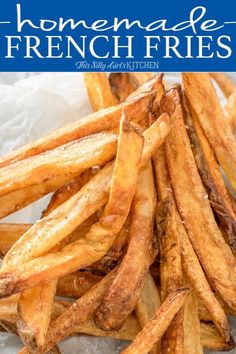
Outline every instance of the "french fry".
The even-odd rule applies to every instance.
[[[129,315],[133,311],[142,291],[150,262],[150,257],[152,242],[154,215],[156,207],[156,198],[153,179],[151,163],[148,163],[139,173],[137,184],[137,189],[135,194],[131,211],[131,223],[129,237],[129,242],[126,253],[120,265],[117,275],[108,289],[101,304],[96,313],[95,321],[98,326],[105,330],[119,330],[122,326]]]
[[[236,347],[233,339],[231,338],[227,343],[224,339],[213,324],[201,322],[201,328],[200,326],[201,332],[201,343],[203,347],[216,351],[219,351],[230,350]]]
[[[128,118],[134,119],[136,123],[148,117],[151,104],[155,96],[155,92],[160,86],[162,89],[162,74],[153,78],[154,79],[137,90],[136,95],[135,93],[124,102],[114,107],[110,107],[91,114],[83,118],[76,122],[67,125],[49,134],[44,137],[13,152],[0,160],[0,168],[5,166],[41,153],[50,150],[74,140],[79,139],[85,136],[100,132],[106,130],[110,130],[118,127],[119,125],[121,114],[123,109],[129,110]]]
[[[31,227],[13,246],[5,257],[4,264],[11,262],[16,265],[21,261],[21,263],[25,262],[33,258],[46,253],[64,238],[69,235],[85,220],[94,213],[106,203],[108,197],[112,171],[113,169],[113,164],[111,163],[107,165],[73,196],[69,200],[65,202],[48,215],[43,218]],[[27,249],[27,253],[24,251]]]
[[[197,170],[184,123],[183,118],[179,95],[177,89],[173,89],[168,92],[164,106],[167,107],[168,100],[171,100],[172,107],[175,106],[172,116],[172,128],[170,133],[165,142],[166,153],[169,170],[177,205],[189,237],[197,255],[201,261],[204,270],[211,285],[217,292],[226,304],[234,311],[236,308],[236,286],[235,259],[229,247],[225,242],[223,237],[216,223],[204,188]]]
[[[201,179],[207,192],[212,207],[216,213],[224,230],[225,239],[235,254],[236,250],[236,214],[234,210],[227,190],[217,161],[214,153],[194,113],[189,111],[189,104],[185,98],[185,100],[187,111],[187,118],[186,122],[188,127],[187,131],[192,145],[192,149]]]
[[[44,181],[43,183],[31,186],[8,193],[0,196],[0,219],[1,219],[25,207],[49,193],[53,192],[69,181],[71,180],[72,176],[62,176],[59,178],[54,178]]]
[[[76,174],[80,174],[89,168],[95,165],[102,165],[111,160],[115,156],[117,145],[117,137],[115,134],[105,133],[100,133],[72,142],[31,158],[22,161],[0,169],[0,196],[10,192],[37,184],[42,183],[45,179],[49,179],[67,175],[72,177]]]
[[[183,305],[190,291],[186,288],[182,288],[175,291],[168,296],[160,308],[155,315],[144,327],[135,338],[131,344],[121,353],[124,354],[144,354],[148,352],[156,342],[160,339],[167,329],[172,321],[174,317],[179,311]]]
[[[229,125],[224,116],[221,106],[214,88],[210,79],[209,74],[205,73],[182,73],[184,87],[192,108],[196,115],[215,153],[218,160],[234,189],[236,189],[236,141]]]
[[[117,271],[117,269],[115,269],[107,274],[104,278],[85,293],[82,297],[77,300],[64,312],[57,319],[51,323],[47,337],[45,347],[44,349],[45,351],[53,347],[54,343],[57,343],[62,340],[67,336],[72,333],[76,331],[75,328],[76,328],[92,317],[103,298],[106,289],[108,285],[111,282]]]
[[[230,77],[223,73],[210,73],[211,76],[216,82],[224,94],[226,98],[228,98],[232,92],[236,87],[236,85],[230,78]]]
[[[224,338],[228,339],[230,334],[230,328],[224,311],[214,295],[210,287],[197,257],[184,227],[176,206],[166,160],[165,150],[161,147],[153,157],[155,167],[158,191],[161,199],[171,199],[174,206],[172,209],[172,215],[177,232],[178,231],[181,248],[182,260],[182,266],[185,273],[188,277],[188,280],[205,306],[208,310],[212,319]]]
[[[184,328],[184,351],[182,351],[186,354],[203,354],[203,350],[201,340],[201,336],[200,321],[198,315],[198,306],[197,297],[195,292],[192,292],[188,297],[186,300],[184,307],[184,322],[183,320]]]
[[[113,164],[108,164],[96,175],[77,193],[71,198],[51,213],[49,217],[45,217],[37,223],[27,232],[23,236],[20,240],[16,242],[5,258],[5,264],[10,261],[17,265],[21,259],[22,263],[45,253],[55,246],[59,242],[68,235],[86,219],[106,203],[108,196],[113,168]],[[169,116],[164,114],[149,128],[144,132],[145,142],[142,157],[141,165],[145,165],[151,156],[163,142],[170,130]],[[52,259],[49,254],[49,259]]]
[[[112,94],[110,87],[108,78],[106,73],[94,73],[86,72],[88,73],[84,73],[84,79],[89,99],[92,107],[95,112],[101,109],[103,109],[114,105],[117,104],[117,100],[115,98]]]
[[[85,267],[102,258],[111,246],[117,234],[123,226],[128,214],[136,185],[136,175],[138,171],[143,148],[143,137],[123,118],[121,122],[120,134],[117,155],[114,167],[113,178],[111,183],[110,198],[98,223],[94,224],[84,238],[73,243],[64,248],[59,252],[49,254],[37,259],[22,264],[22,269],[31,265],[28,274],[32,273],[33,268],[43,274],[49,265],[55,267],[54,272],[50,271],[51,275],[48,281],[52,280],[56,278],[74,271],[81,267]],[[41,282],[40,277],[34,277],[35,280],[31,279],[31,287],[35,286]],[[123,199],[123,204],[119,205],[114,201],[118,198],[121,202]],[[9,291],[16,290],[15,286],[10,286]],[[58,263],[54,261],[55,255],[58,259]],[[16,260],[16,256],[13,251],[14,257],[11,259]],[[25,284],[21,290],[23,290],[26,284],[24,280],[22,284]],[[109,215],[117,215],[115,219]],[[49,215],[53,218],[54,211]],[[126,152],[127,147],[129,147],[128,155]],[[32,262],[34,263],[34,267],[32,267]],[[44,265],[42,268],[42,261]]]
[[[161,301],[160,296],[155,283],[150,273],[148,273],[146,277],[146,278],[142,292],[136,304],[135,311],[136,316],[141,327],[142,328],[146,325],[151,318],[155,315],[156,311],[160,308],[161,304]],[[151,354],[159,354],[161,350],[161,343],[156,343],[150,351]]]
[[[164,221],[160,222],[161,217],[157,216],[157,223],[159,231],[160,257],[160,273],[161,293],[162,301],[164,301],[169,294],[174,291],[183,286],[183,278],[181,262],[181,250],[178,230],[174,216],[174,210],[175,206],[172,200],[171,199],[164,201],[164,211],[159,210],[162,208],[159,202],[157,209],[157,214],[165,212]],[[183,310],[181,309],[175,316],[172,322],[162,338],[162,353],[183,353],[184,349],[183,344],[184,338],[183,315]],[[157,164],[156,169],[160,168]]]
[[[0,224],[0,253],[1,257],[4,257],[5,255],[16,241],[33,225],[29,224],[12,224],[7,223],[3,224]]]
[[[235,88],[231,95],[229,97],[226,103],[225,108],[225,113],[226,119],[231,128],[234,135],[236,135],[236,85]]]
[[[56,292],[57,282],[57,278],[51,282],[29,289],[21,293],[18,302],[18,313],[17,328],[20,336],[23,342],[29,350],[30,352],[41,351],[45,343],[45,340],[51,318],[54,297]],[[50,212],[54,210],[58,206],[75,194],[83,184],[85,184],[88,179],[87,173],[85,176],[76,179],[70,183],[70,188],[67,186],[63,189],[57,192],[51,200],[48,207],[44,212],[44,216],[50,215]],[[55,247],[54,251],[58,250],[68,243],[72,236]],[[81,228],[80,232],[86,231],[86,226]]]
[[[128,98],[129,95],[132,94],[135,89],[131,83],[129,73],[111,73],[109,76],[109,81],[113,94],[118,98],[119,102],[121,102]]]

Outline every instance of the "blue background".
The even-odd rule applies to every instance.
[[[0,25],[0,71],[77,71],[75,63],[82,60],[75,51],[72,59],[23,59],[24,51],[12,52],[16,54],[16,59],[8,59],[4,58],[6,51],[6,40],[3,36],[10,35],[19,35],[16,30],[16,24],[14,23],[16,16],[16,3],[22,3],[22,17],[31,19],[37,23],[39,19],[58,19],[58,17],[69,18],[73,18],[76,20],[84,19],[89,23],[99,19],[104,19],[111,20],[115,17],[121,18],[128,18],[132,20],[138,19],[144,23],[148,23],[158,19],[167,18],[170,25],[187,20],[189,17],[189,13],[193,7],[202,5],[207,7],[207,12],[206,19],[216,19],[221,23],[224,21],[236,21],[236,2],[232,0],[212,1],[213,0],[203,1],[163,0],[147,1],[111,1],[47,0],[8,0],[0,3],[0,21],[9,20],[13,23],[6,25]],[[236,71],[236,24],[232,25],[228,25],[222,30],[205,33],[198,32],[198,35],[210,35],[214,36],[227,35],[231,36],[232,41],[230,45],[233,51],[232,56],[228,59],[213,58],[209,59],[178,59],[180,58],[167,59],[161,58],[160,54],[150,61],[158,61],[160,70],[161,71]],[[87,35],[89,39],[96,35],[134,35],[134,61],[144,60],[145,48],[143,39],[144,33],[142,30],[119,31],[119,33],[107,32],[94,32],[90,30],[77,29],[71,33],[68,29],[61,33],[55,30],[50,32],[43,32],[39,30],[34,30],[25,26],[21,35],[35,35],[41,38],[41,44],[40,51],[46,55],[46,46],[45,35],[72,35],[75,40],[77,35]],[[188,29],[180,32],[172,33],[164,33],[164,35],[175,35],[179,37],[181,44],[180,51],[185,51],[186,43],[183,37],[187,35],[192,35],[192,31]],[[90,62],[100,60],[92,57],[87,51],[86,61]],[[107,64],[112,61],[120,59],[100,59]],[[158,33],[150,32],[145,35],[163,35],[163,33]],[[100,71],[97,69],[87,69],[83,71]],[[100,49],[102,53],[105,48],[101,45]],[[163,52],[160,44],[160,53],[164,53]],[[131,62],[132,59],[125,59]],[[212,48],[214,51],[214,44]],[[116,69],[113,71],[120,71]]]

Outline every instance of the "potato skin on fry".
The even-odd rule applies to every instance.
[[[196,252],[206,273],[211,285],[230,308],[235,312],[236,306],[236,264],[235,259],[229,247],[225,242],[221,233],[216,223],[203,186],[195,164],[183,119],[182,111],[180,103],[179,95],[176,89],[171,89],[166,96],[165,108],[169,99],[170,99],[174,108],[172,115],[172,129],[165,143],[166,153],[169,170],[178,207],[186,229]]]
[[[186,122],[188,127],[187,131],[192,145],[192,149],[198,169],[200,175],[205,188],[206,188],[211,205],[217,215],[222,226],[225,231],[223,235],[234,253],[236,252],[236,215],[223,179],[222,174],[214,153],[201,126],[193,112],[191,112],[191,108],[186,98],[184,99],[187,116]]]
[[[156,197],[154,188],[151,163],[149,163],[140,170],[133,202],[131,209],[131,223],[129,235],[129,242],[126,253],[121,263],[117,274],[114,280],[108,289],[102,302],[96,314],[95,320],[97,325],[104,330],[119,330],[122,326],[128,316],[134,309],[143,287],[150,262],[150,256],[152,241],[153,225],[156,202]]]
[[[190,292],[189,289],[184,288],[176,290],[168,296],[165,301],[155,315],[144,327],[135,338],[131,344],[121,353],[123,354],[146,354],[152,347],[161,337],[168,327],[176,314],[179,311],[187,297]]]
[[[211,81],[208,73],[182,73],[184,87],[189,100],[192,107],[213,149],[220,164],[233,187],[236,191],[236,141],[228,123],[224,117],[222,109],[216,93]]]

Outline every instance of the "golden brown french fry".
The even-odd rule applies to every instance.
[[[132,94],[135,89],[131,83],[129,73],[111,73],[109,76],[109,80],[111,88],[112,91],[116,98],[117,97],[119,101],[120,102],[121,102],[125,100],[130,94]]]
[[[76,174],[80,174],[90,167],[97,165],[102,165],[111,160],[115,156],[117,145],[117,137],[115,134],[107,133],[100,133],[72,142],[31,158],[26,159],[22,161],[0,169],[0,196],[10,192],[30,186],[42,183],[45,179],[49,179],[67,175],[72,177]]]
[[[29,224],[12,224],[7,223],[3,224],[0,224],[0,253],[1,257],[4,257],[5,255],[15,242],[33,225]]]
[[[68,235],[78,226],[91,215],[94,213],[106,203],[108,196],[113,166],[112,162],[107,165],[73,196],[67,201],[57,208],[47,216],[43,218],[31,227],[12,247],[5,257],[4,264],[11,262],[17,265],[20,261],[25,262],[32,258],[47,252]],[[27,253],[24,251],[27,249]]]
[[[228,245],[226,244],[214,218],[206,193],[197,170],[183,118],[179,95],[177,89],[172,89],[167,93],[164,105],[167,109],[169,103],[176,107],[172,114],[172,128],[170,133],[165,142],[166,153],[169,170],[177,205],[189,237],[197,255],[201,261],[204,270],[211,285],[217,292],[225,303],[234,311],[236,310],[236,261]]]
[[[155,168],[157,183],[159,197],[163,200],[167,199],[171,201],[172,205],[172,221],[176,231],[178,234],[178,238],[180,242],[182,258],[182,265],[184,271],[188,277],[188,280],[210,313],[212,319],[226,340],[229,338],[230,332],[230,327],[225,313],[220,304],[215,297],[210,287],[196,255],[192,246],[181,219],[176,206],[171,183],[164,149],[162,146],[153,157]]]
[[[65,297],[78,298],[85,294],[89,289],[99,281],[103,278],[102,277],[98,275],[93,274],[87,271],[82,271],[84,272],[77,271],[77,272],[69,274],[59,279],[57,285],[57,295]]]
[[[236,215],[223,179],[222,174],[214,153],[200,124],[194,113],[190,111],[191,107],[185,98],[185,104],[187,111],[187,118],[186,122],[188,127],[187,131],[192,145],[192,149],[201,179],[207,192],[212,207],[216,213],[224,230],[224,235],[227,242],[230,246],[233,252],[236,252]]]
[[[56,290],[56,281],[54,280],[47,284],[36,287],[25,291],[21,293],[18,303],[18,313],[17,326],[19,334],[23,342],[29,350],[33,352],[37,350],[40,352],[44,344],[50,321],[54,295]]]
[[[209,74],[205,73],[182,73],[184,87],[192,108],[196,115],[215,153],[218,160],[234,189],[236,189],[236,140],[227,121],[224,116],[222,109],[215,90],[211,81]]]
[[[136,92],[124,102],[114,107],[110,107],[91,114],[73,123],[67,125],[49,134],[44,137],[13,152],[7,156],[0,159],[0,167],[2,167],[27,158],[55,148],[74,140],[79,139],[85,136],[100,132],[106,130],[110,130],[118,127],[119,125],[121,114],[123,109],[129,110],[128,118],[132,119],[137,123],[147,118],[150,111],[151,104],[154,98],[156,93],[155,91],[162,87],[162,75],[153,77],[155,78],[140,88]]]
[[[53,253],[40,257],[8,270],[0,272],[0,292],[1,296],[5,296],[9,295],[13,292],[18,292],[30,287],[36,286],[41,283],[48,282],[56,277],[60,277],[81,268],[85,268],[103,256],[107,251],[103,244],[102,251],[95,245],[90,242],[91,237],[79,240],[64,248],[59,252]],[[166,136],[169,132],[169,121],[168,116],[162,116],[163,120],[160,122],[160,118],[144,133],[145,141],[140,167],[145,164],[156,150],[163,142]],[[111,179],[112,165],[104,168],[110,169],[108,172],[103,170],[99,172],[95,177],[99,183],[93,183],[94,187],[89,188],[90,192],[93,191],[93,207],[99,191],[107,201],[104,191],[106,185],[108,194]],[[68,222],[69,217],[64,202],[60,217],[66,212]],[[76,215],[76,218],[81,217],[81,212],[78,217],[78,211],[75,211],[75,204],[73,210]],[[17,259],[16,250],[12,256],[13,261]],[[28,254],[30,247],[26,241],[26,247]],[[88,212],[87,207],[83,214]],[[55,216],[52,211],[53,221]],[[52,235],[50,230],[47,235]],[[34,233],[34,241],[36,237],[36,233]],[[22,251],[22,256],[25,257],[25,255]],[[107,244],[108,249],[111,246]],[[33,247],[31,252],[35,251]],[[75,195],[70,201],[77,196]],[[65,221],[63,217],[63,225]],[[44,235],[44,243],[46,243]],[[55,230],[53,235],[55,237]],[[92,181],[91,180],[85,187]],[[104,174],[101,176],[101,172]],[[86,198],[88,199],[88,194]]]
[[[106,73],[98,72],[100,73],[88,72],[84,74],[84,79],[88,95],[93,111],[97,111],[114,105],[117,104],[117,100],[115,98],[112,94],[108,78]]]
[[[54,344],[59,342],[67,336],[75,331],[75,328],[81,325],[90,318],[91,318],[102,300],[106,289],[112,280],[116,273],[118,269],[114,269],[114,270],[107,274],[104,278],[85,293],[82,297],[77,300],[64,312],[57,319],[51,323],[47,337],[45,347],[44,349],[47,350],[51,348]]]
[[[66,183],[71,180],[72,176],[62,176],[59,178],[53,178],[45,181],[40,184],[35,185],[31,186],[8,193],[4,195],[0,196],[0,219],[1,219],[23,208],[37,200],[41,198],[45,195],[56,190]]]
[[[152,243],[154,215],[156,208],[156,196],[154,187],[151,162],[140,170],[137,185],[137,189],[135,194],[131,211],[132,216],[129,237],[129,242],[126,253],[122,261],[115,279],[107,290],[102,303],[96,313],[95,321],[98,326],[105,330],[119,330],[129,315],[134,309],[143,287],[150,262],[150,256]]]
[[[155,283],[149,271],[146,277],[143,289],[141,294],[136,304],[135,311],[136,316],[141,327],[142,329],[148,322],[155,314],[160,307],[161,305],[161,301],[160,296]],[[150,351],[151,354],[159,354],[161,351],[161,343],[156,343]]]
[[[27,231],[32,227],[32,224],[15,224],[3,223],[5,224],[0,224],[0,254],[3,258],[17,240]],[[69,242],[73,242],[83,237],[88,231],[93,224],[98,220],[96,214],[94,214],[85,221],[70,235],[64,240],[63,240],[62,244],[65,245]]]
[[[96,175],[77,193],[71,198],[51,213],[49,217],[45,217],[36,223],[12,248],[5,257],[5,263],[12,261],[16,266],[21,258],[24,262],[48,251],[69,234],[86,219],[104,205],[108,198],[108,196],[113,168],[113,164],[108,164]],[[141,165],[145,165],[152,155],[163,142],[170,130],[170,124],[168,115],[163,114],[153,125],[144,132],[145,142],[142,157],[142,161]]]
[[[201,343],[203,347],[216,351],[221,351],[230,350],[236,347],[233,339],[231,338],[227,343],[224,339],[220,334],[214,325],[210,323],[206,323],[202,322],[200,327],[201,331]]]
[[[161,203],[158,204],[157,211],[157,223],[159,231],[160,259],[160,275],[161,293],[162,301],[164,301],[169,294],[174,291],[183,286],[183,278],[181,262],[181,250],[178,230],[177,227],[174,216],[174,210],[175,206],[172,200],[170,198],[164,202],[164,210],[159,210],[162,209]],[[172,322],[162,338],[162,353],[183,353],[184,349],[183,344],[184,338],[183,315],[183,310],[181,309],[175,316]],[[164,212],[164,222],[162,214],[160,217],[158,214]],[[157,164],[157,169],[161,168]]]
[[[236,87],[236,85],[230,78],[227,74],[223,73],[210,73],[210,75],[216,82],[224,94],[227,99]]]
[[[201,338],[200,321],[198,315],[198,304],[197,297],[195,292],[192,292],[188,297],[186,300],[183,310],[184,310],[184,323],[183,321],[184,327],[184,353],[187,354],[191,353],[192,354],[203,354],[203,350],[201,342]]]
[[[46,336],[51,318],[54,297],[56,292],[57,282],[57,278],[51,282],[29,289],[21,293],[18,302],[18,312],[17,329],[22,340],[30,352],[41,351],[45,343]],[[87,174],[84,176],[73,180],[70,184],[70,188],[67,186],[54,195],[48,207],[44,212],[45,217],[58,206],[75,194],[83,184],[87,182],[88,178]],[[70,241],[72,236],[55,247],[53,251],[57,251]],[[81,228],[80,232],[86,231],[86,226]]]
[[[182,288],[175,291],[168,296],[160,308],[155,315],[145,326],[139,333],[135,338],[131,344],[121,353],[124,354],[144,354],[148,352],[156,342],[160,339],[167,329],[172,321],[174,317],[179,311],[183,305],[190,291],[186,288]]]
[[[236,135],[236,85],[235,88],[231,95],[229,97],[226,103],[225,108],[225,113],[226,119],[232,130],[234,135]]]
[[[189,239],[179,215],[176,206],[173,194],[164,148],[161,147],[153,157],[155,168],[159,195],[163,200],[167,198],[172,200],[174,207],[172,207],[172,217],[181,242],[182,264],[184,270],[187,275],[192,287],[193,287],[211,315],[212,319],[222,334],[226,339],[229,338],[230,328],[225,313],[215,297],[210,287]]]

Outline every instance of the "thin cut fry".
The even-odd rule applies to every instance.
[[[196,255],[184,227],[176,206],[167,165],[164,148],[160,148],[154,156],[154,162],[159,194],[163,200],[167,198],[172,200],[174,207],[172,210],[173,215],[172,215],[179,237],[178,237],[181,242],[182,264],[184,271],[187,275],[192,287],[193,287],[211,315],[212,319],[222,334],[227,339],[229,336],[230,328],[225,314],[221,306],[215,297],[210,287]]]
[[[40,184],[34,185],[8,193],[4,195],[0,196],[0,219],[1,219],[23,208],[37,200],[41,198],[45,195],[56,190],[66,183],[71,180],[72,176],[62,176],[59,178],[53,178],[45,181]]]
[[[228,123],[224,116],[221,106],[214,88],[210,79],[209,74],[205,73],[182,73],[184,87],[189,100],[192,107],[213,149],[217,158],[234,189],[236,189],[236,141]]]
[[[89,99],[92,107],[95,112],[101,109],[113,106],[117,103],[117,101],[113,96],[110,87],[108,79],[107,74],[102,72],[98,73],[94,73],[86,72],[88,73],[84,73],[84,79]]]
[[[182,288],[175,291],[168,296],[165,301],[152,319],[145,326],[139,333],[134,340],[121,354],[146,354],[152,347],[162,336],[168,328],[174,317],[182,307],[190,291],[186,288]]]
[[[95,311],[101,302],[108,284],[109,285],[116,273],[117,269],[115,269],[107,274],[104,278],[85,293],[82,297],[77,300],[63,313],[56,320],[51,323],[47,337],[45,347],[45,351],[53,347],[54,343],[58,343],[75,330],[75,328],[83,324],[87,320],[92,317]]]
[[[214,153],[194,113],[188,110],[189,105],[186,99],[185,101],[187,110],[187,117],[188,135],[189,135],[193,152],[200,176],[205,187],[212,207],[216,213],[224,230],[225,239],[230,246],[233,252],[236,252],[236,214],[233,207],[227,190],[217,161]]]
[[[228,98],[232,92],[236,87],[236,84],[231,80],[229,76],[223,73],[210,73],[211,77],[215,80],[224,94],[226,98]]]
[[[172,116],[172,129],[165,143],[167,160],[177,205],[192,244],[200,260],[212,287],[216,290],[224,302],[234,311],[236,310],[236,261],[228,245],[226,244],[214,218],[206,193],[197,170],[184,123],[183,118],[178,91],[173,89],[168,92],[164,106],[167,107],[167,103],[170,99],[172,107],[175,106]]]
[[[174,291],[183,286],[183,278],[181,262],[181,251],[179,235],[174,216],[174,210],[175,206],[172,200],[171,199],[164,201],[164,211],[162,211],[161,203],[158,204],[157,211],[157,222],[159,233],[160,255],[160,275],[161,293],[162,301],[164,301],[169,294]],[[176,315],[173,320],[162,339],[162,353],[183,353],[184,330],[183,325],[183,310],[181,309]],[[164,212],[164,221],[160,222],[163,217],[158,215]],[[160,168],[157,164],[156,169]]]
[[[203,354],[203,350],[201,342],[201,336],[200,323],[198,315],[198,306],[197,297],[195,292],[192,292],[188,297],[186,300],[184,307],[184,354]]]
[[[27,158],[55,148],[59,146],[88,135],[100,132],[106,130],[110,130],[118,127],[119,125],[121,114],[123,109],[128,109],[130,113],[128,117],[134,119],[136,123],[148,117],[151,104],[155,96],[155,90],[161,87],[162,89],[162,74],[153,78],[153,80],[144,85],[135,93],[124,102],[114,107],[110,107],[91,114],[73,123],[67,125],[49,134],[44,137],[13,152],[6,157],[0,159],[0,167],[2,167]]]
[[[113,168],[113,164],[108,164],[96,175],[77,193],[71,198],[51,213],[49,217],[45,217],[37,223],[18,241],[15,244],[5,257],[5,264],[11,260],[16,266],[22,259],[22,263],[45,253],[54,247],[60,241],[71,233],[74,229],[106,203],[108,196]],[[142,165],[146,164],[150,157],[163,142],[170,130],[169,115],[163,114],[153,125],[144,132],[145,142],[142,157]]]
[[[129,237],[129,242],[126,253],[122,261],[115,279],[107,290],[102,303],[99,308],[96,314],[95,321],[98,326],[105,330],[119,330],[122,326],[129,315],[134,309],[137,301],[141,294],[150,262],[150,257],[152,242],[154,216],[156,205],[156,198],[153,180],[152,168],[149,162],[139,173],[137,184],[137,189],[135,194],[131,211],[131,223]]]
[[[219,351],[230,350],[236,347],[233,339],[232,338],[227,342],[226,343],[223,337],[222,337],[216,328],[213,324],[201,322],[201,343],[203,347],[216,351]]]
[[[115,156],[117,145],[117,137],[115,134],[105,133],[99,133],[67,144],[39,155],[24,160],[6,167],[0,169],[0,196],[10,192],[37,184],[39,184],[46,180],[67,175],[72,177],[76,174],[80,174],[90,167],[97,165],[102,165],[111,160]]]

